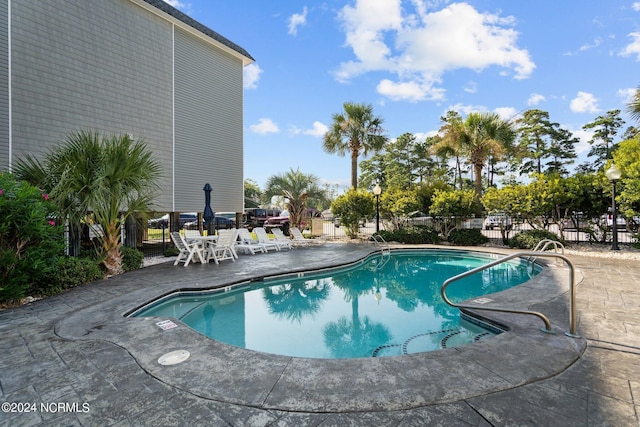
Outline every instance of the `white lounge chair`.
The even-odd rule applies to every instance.
[[[276,241],[269,238],[266,230],[262,227],[254,227],[253,232],[257,235],[258,242],[266,246],[267,250],[271,249],[275,249],[277,251],[281,251],[282,245]]]
[[[238,229],[238,239],[236,243],[236,249],[240,249],[249,253],[254,254],[257,252],[266,253],[267,249],[266,245],[260,243],[252,237],[251,233],[246,228]]]
[[[234,262],[237,257],[234,247],[237,237],[237,229],[229,229],[227,230],[218,230],[218,238],[215,244],[209,245],[209,258],[214,260],[217,265],[221,260],[230,259]]]
[[[307,245],[314,242],[312,240],[305,238],[299,228],[295,227],[291,227],[289,231],[292,237],[291,241],[295,244],[298,244]]]
[[[272,233],[275,237],[275,241],[280,244],[281,244],[283,248],[293,249],[293,245],[291,241],[288,237],[284,235],[283,231],[279,228],[273,228],[271,231]]]
[[[191,243],[187,242],[185,238],[178,232],[171,232],[170,234],[171,238],[178,249],[180,251],[174,263],[176,265],[181,262],[185,262],[184,263],[185,268],[192,260],[195,255],[201,263],[205,263],[205,258],[203,248],[199,242],[195,242]]]

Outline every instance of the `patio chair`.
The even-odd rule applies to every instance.
[[[283,248],[285,247],[289,249],[293,249],[293,245],[289,237],[285,236],[283,231],[279,228],[273,228],[271,231],[274,236],[277,243],[281,244]]]
[[[171,232],[170,236],[176,247],[180,251],[174,263],[176,265],[181,262],[185,262],[184,263],[185,268],[192,260],[195,255],[201,263],[205,263],[205,258],[203,248],[199,242],[195,242],[191,243],[187,242],[185,238],[178,232]]]
[[[234,249],[234,247],[237,237],[237,229],[228,229],[226,230],[218,230],[218,238],[215,244],[209,246],[209,258],[212,258],[217,265],[221,260],[230,259],[234,262],[238,256]]]
[[[280,251],[283,245],[275,240],[270,239],[266,231],[263,227],[257,227],[252,230],[256,235],[259,243],[266,245],[267,249],[275,249],[276,251]]]
[[[191,238],[196,237],[200,237],[201,235],[199,231],[200,230],[192,230],[184,229],[183,232],[184,232],[184,236],[187,241]]]
[[[291,241],[295,244],[307,245],[314,242],[310,239],[305,238],[299,228],[295,227],[291,227],[289,231],[292,236],[292,237]]]
[[[254,254],[257,252],[266,253],[267,251],[267,246],[260,243],[252,237],[251,233],[246,228],[238,229],[238,239],[236,242],[235,248]]]

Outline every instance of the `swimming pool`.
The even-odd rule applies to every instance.
[[[350,358],[387,356],[416,353],[463,345],[501,333],[498,329],[461,317],[459,310],[443,303],[439,287],[449,277],[495,260],[497,255],[463,251],[423,250],[419,251],[394,251],[391,256],[373,255],[349,267],[288,275],[245,284],[219,290],[175,293],[143,307],[131,316],[149,316],[177,318],[200,333],[228,344],[257,351],[298,357],[321,358]],[[528,280],[540,270],[532,270],[521,260],[513,260],[462,280],[451,287],[448,294],[453,301],[460,301],[500,291]]]

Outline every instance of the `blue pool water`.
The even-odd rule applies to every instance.
[[[494,335],[501,331],[461,318],[460,311],[443,302],[440,292],[441,285],[447,278],[495,260],[496,255],[461,251],[428,251],[396,251],[390,256],[374,255],[351,267],[291,275],[216,291],[179,293],[151,304],[136,312],[134,316],[156,316],[162,318],[176,318],[202,334],[228,344],[258,351],[298,357],[331,358],[379,357],[428,351],[468,344]],[[451,284],[447,293],[453,301],[460,301],[500,291],[528,280],[538,272],[520,260],[513,260]]]

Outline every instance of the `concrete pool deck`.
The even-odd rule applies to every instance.
[[[58,296],[0,312],[0,400],[23,412],[0,412],[0,425],[168,425],[259,426],[400,425],[640,425],[640,267],[638,261],[569,255],[580,272],[577,295],[578,331],[582,338],[570,338],[564,335],[569,326],[566,268],[552,265],[544,274],[523,286],[494,296],[495,302],[534,309],[550,316],[556,335],[540,333],[542,322],[535,317],[484,312],[484,316],[509,326],[511,331],[485,341],[464,347],[397,357],[343,360],[299,359],[247,351],[212,341],[181,325],[165,332],[156,325],[158,318],[125,318],[121,315],[157,297],[178,289],[199,289],[236,283],[257,277],[347,263],[362,258],[372,251],[372,246],[327,243],[317,247],[299,248],[285,252],[243,256],[235,263],[226,261],[218,265],[173,266],[168,262],[77,288]],[[186,348],[192,356],[182,364],[161,367],[156,360],[166,352]],[[496,253],[509,253],[513,251],[483,248]]]

